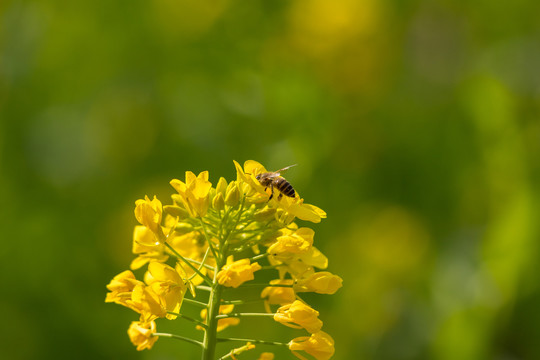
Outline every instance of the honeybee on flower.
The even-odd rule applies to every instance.
[[[295,219],[319,223],[327,214],[315,205],[306,204],[295,189],[281,174],[294,165],[272,172],[256,161],[247,160],[242,167],[235,161],[237,179],[229,182],[222,176],[214,187],[210,181],[208,171],[203,171],[197,175],[189,170],[185,175],[185,180],[173,179],[170,183],[177,192],[171,196],[173,203],[165,206],[155,197],[136,200],[134,213],[139,224],[134,227],[132,252],[136,257],[131,264],[131,270],[147,269],[141,282],[129,269],[115,276],[109,284],[105,301],[119,304],[132,310],[139,315],[139,321],[133,321],[128,331],[129,337],[138,350],[151,349],[159,337],[172,338],[200,346],[204,360],[215,360],[217,342],[240,341],[243,345],[233,347],[218,359],[232,359],[259,344],[273,345],[288,348],[295,356],[304,359],[299,351],[310,354],[317,360],[327,360],[334,354],[334,340],[321,330],[323,323],[317,311],[299,297],[297,293],[310,292],[333,295],[342,285],[342,278],[324,270],[328,265],[328,258],[313,246],[315,232],[310,227],[296,225]],[[218,333],[240,324],[242,317],[272,317],[275,322],[310,333],[287,342],[223,337],[218,337]],[[160,320],[175,320],[195,322],[195,327],[205,333],[202,339],[156,331]],[[244,312],[241,306],[248,302],[242,299],[246,287],[260,287],[260,312]],[[186,316],[183,310],[184,306],[200,308],[201,320]],[[275,279],[257,283],[259,272],[276,271]],[[274,359],[273,353],[263,352],[258,359]],[[241,292],[234,292],[238,288],[243,288]]]

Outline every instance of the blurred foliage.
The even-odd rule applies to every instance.
[[[539,3],[531,0],[456,2],[452,1],[300,0],[291,1],[177,0],[72,2],[63,0],[7,1],[0,2],[0,193],[2,297],[2,358],[11,359],[147,359],[198,358],[197,351],[189,345],[162,338],[150,352],[137,353],[125,333],[135,314],[104,302],[107,282],[129,265],[134,201],[148,193],[166,201],[172,191],[167,181],[188,171],[210,170],[211,180],[235,178],[232,160],[256,159],[272,169],[298,163],[286,176],[306,200],[326,210],[329,218],[316,228],[315,244],[330,257],[330,270],[344,277],[344,286],[334,297],[314,296],[308,301],[324,315],[325,330],[336,339],[336,359],[540,359],[540,289],[534,274],[540,259],[538,214],[540,139],[540,42]],[[264,326],[248,318],[235,336],[258,331],[262,338],[286,341],[299,334],[274,324]],[[191,325],[176,321],[159,330],[196,335]],[[278,358],[293,358],[284,351]]]

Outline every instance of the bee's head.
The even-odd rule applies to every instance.
[[[262,174],[258,174],[257,176],[256,174],[256,179],[259,180],[260,180]]]

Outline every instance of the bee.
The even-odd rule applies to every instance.
[[[284,177],[280,176],[280,173],[285,171],[294,166],[296,166],[296,164],[281,169],[274,172],[267,172],[256,175],[256,179],[261,183],[261,185],[265,186],[265,191],[269,186],[272,192],[269,198],[269,200],[273,198],[274,194],[274,186],[280,193],[277,200],[280,200],[283,195],[290,197],[295,197],[296,193],[293,187]]]

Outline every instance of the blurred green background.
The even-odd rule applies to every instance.
[[[0,220],[1,231],[0,268],[2,275],[0,355],[3,359],[199,359],[198,351],[192,345],[161,338],[151,351],[136,352],[125,332],[136,314],[118,305],[104,304],[107,282],[130,264],[134,201],[148,193],[170,203],[170,178],[182,178],[185,170],[209,170],[214,185],[220,176],[235,179],[233,160],[256,159],[271,169],[299,163],[286,177],[307,201],[327,210],[328,218],[315,226],[315,243],[330,259],[329,270],[343,277],[345,286],[335,295],[308,297],[336,342],[335,359],[540,359],[539,217],[540,101],[540,3],[535,1],[461,1],[308,0],[236,1],[232,0],[30,1],[3,1],[0,5]],[[223,335],[259,334],[260,338],[285,341],[304,334],[279,325],[245,320],[244,325]],[[159,329],[201,337],[191,326],[180,321],[158,323]],[[241,358],[254,359],[264,346]],[[285,350],[276,359],[294,358]]]

